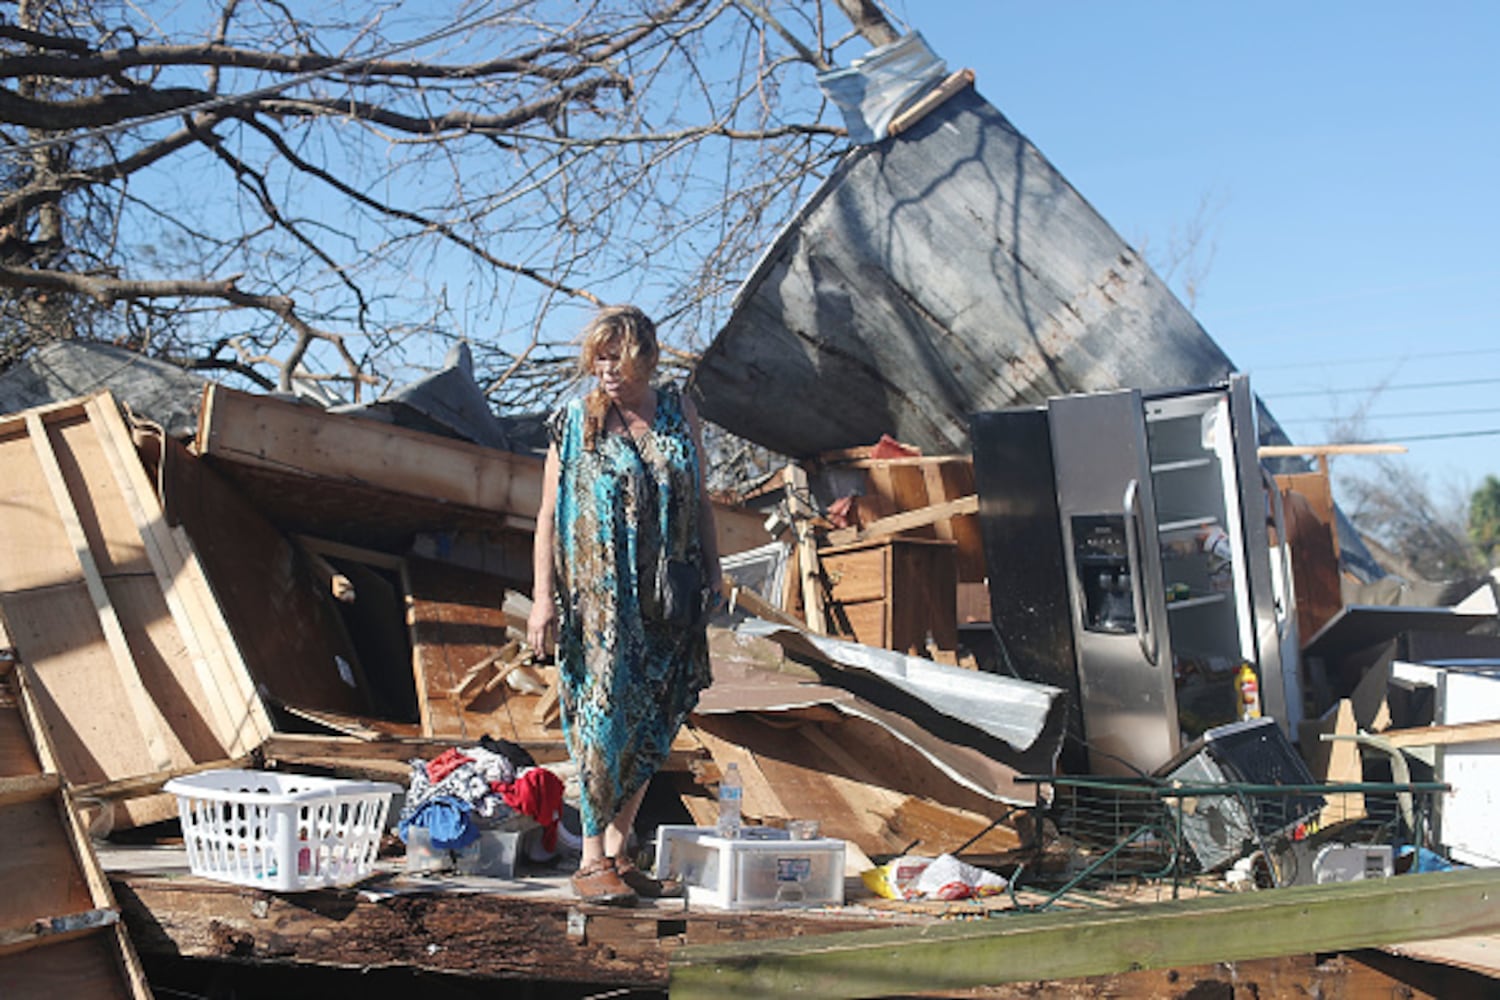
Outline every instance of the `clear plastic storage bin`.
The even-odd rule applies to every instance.
[[[163,789],[176,795],[190,869],[194,874],[221,881],[275,891],[297,891],[351,884],[371,873],[393,793],[402,790],[395,784],[244,770],[212,770],[170,780]]]
[[[845,841],[829,838],[793,840],[783,835],[774,839],[726,839],[718,837],[714,828],[666,825],[658,830],[656,874],[660,878],[671,877],[683,880],[690,902],[726,909],[779,908],[843,904]]]

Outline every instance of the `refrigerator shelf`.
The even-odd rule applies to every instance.
[[[1197,517],[1161,522],[1158,526],[1158,534],[1162,534],[1217,525],[1219,520],[1216,516],[1207,515]]]
[[[1174,601],[1167,601],[1166,606],[1167,612],[1171,612],[1223,602],[1227,598],[1225,593],[1213,593]]]
[[[1151,471],[1153,475],[1167,472],[1208,467],[1213,461],[1213,457],[1196,458],[1158,463],[1151,465]]]

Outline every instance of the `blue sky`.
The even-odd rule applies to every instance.
[[[1436,492],[1468,491],[1500,468],[1500,260],[1500,4],[1476,2],[1133,3],[958,0],[920,4],[907,0],[890,8],[925,37],[950,68],[972,67],[979,91],[1020,129],[1123,237],[1156,261],[1177,234],[1202,223],[1199,262],[1207,265],[1196,299],[1195,314],[1298,442],[1328,442],[1333,419],[1367,408],[1366,434],[1408,444],[1403,458]],[[1489,431],[1488,435],[1429,441],[1421,437]]]

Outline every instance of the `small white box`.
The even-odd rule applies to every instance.
[[[656,876],[681,879],[686,887],[689,901],[723,909],[783,908],[804,906],[843,905],[845,841],[829,838],[806,840],[746,838],[726,839],[717,836],[715,828],[666,825],[658,829]]]

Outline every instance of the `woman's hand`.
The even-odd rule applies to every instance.
[[[533,601],[527,624],[527,643],[536,655],[543,656],[551,653],[555,635],[557,615],[553,600]]]

